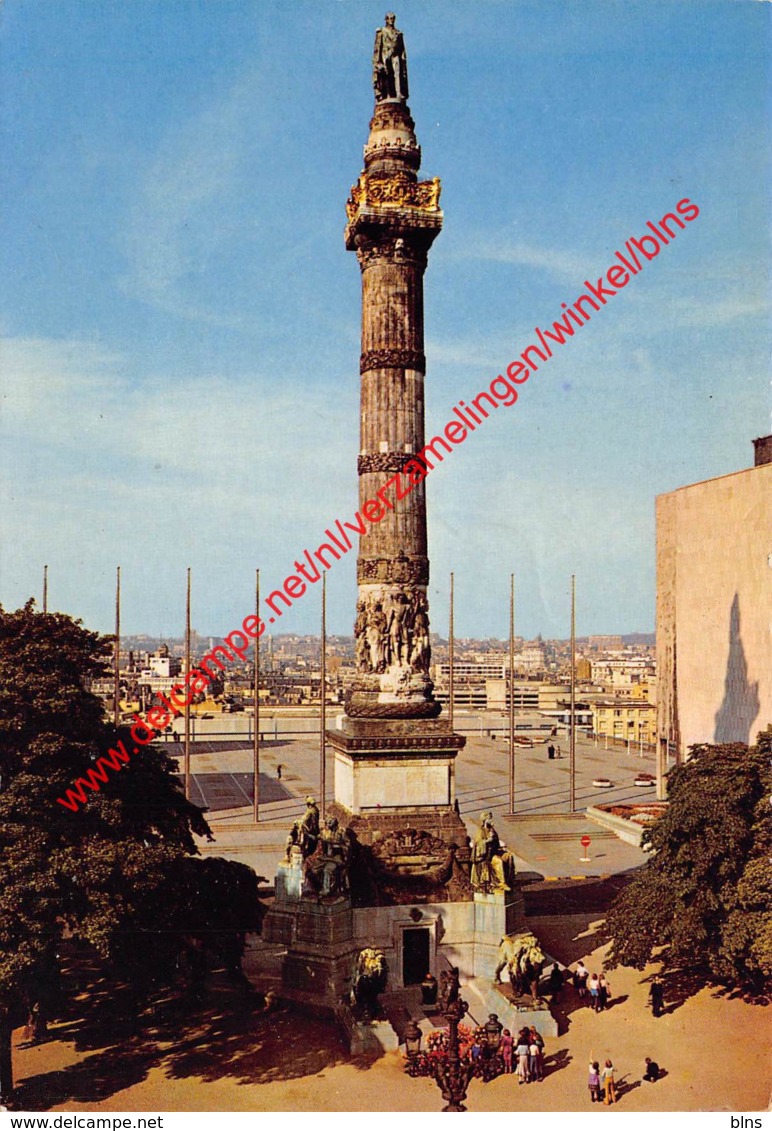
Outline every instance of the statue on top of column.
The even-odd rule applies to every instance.
[[[387,13],[385,17],[385,26],[376,30],[373,58],[373,83],[376,102],[380,102],[386,99],[397,99],[404,102],[408,96],[407,61],[402,33],[395,26],[395,14]]]

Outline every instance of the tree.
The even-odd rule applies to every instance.
[[[742,744],[702,745],[692,747],[690,760],[669,772],[669,808],[644,835],[644,844],[653,854],[612,906],[606,923],[613,940],[607,964],[610,969],[619,964],[641,969],[650,961],[656,948],[665,947],[661,958],[670,968],[683,967],[754,992],[760,992],[772,973],[772,928],[770,924],[769,897],[772,875],[770,864],[769,796],[772,789],[772,728],[766,729],[752,748]]]
[[[10,1098],[10,1032],[34,1003],[44,1020],[54,989],[56,948],[65,931],[91,944],[103,959],[129,974],[167,974],[188,937],[209,926],[199,904],[223,906],[230,890],[246,931],[259,921],[255,882],[244,881],[244,866],[225,861],[199,861],[193,834],[210,834],[201,809],[187,801],[175,773],[178,765],[160,747],[146,746],[114,771],[83,807],[73,813],[57,802],[70,785],[122,738],[127,751],[135,748],[127,730],[114,731],[106,722],[101,701],[87,689],[90,678],[103,675],[113,643],[62,614],[37,614],[32,601],[13,614],[0,609],[0,1102]],[[221,930],[236,930],[233,916],[221,921]]]

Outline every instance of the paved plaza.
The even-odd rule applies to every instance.
[[[433,1081],[406,1077],[400,1052],[352,1059],[332,1026],[284,1006],[266,1014],[261,995],[248,994],[213,977],[200,1003],[163,991],[141,1007],[121,989],[81,982],[71,984],[66,1016],[51,1027],[51,1041],[15,1052],[17,1082],[25,1110],[207,1111],[439,1111],[443,1103]],[[640,972],[624,969],[611,972],[612,999],[607,1013],[594,1015],[568,990],[556,1009],[561,1035],[546,1040],[546,1080],[519,1088],[515,1076],[470,1085],[468,1105],[472,1111],[591,1111],[586,1085],[588,1058],[612,1058],[617,1069],[621,1111],[751,1111],[767,1108],[770,1035],[765,1009],[711,989],[699,989],[678,973],[666,979],[666,1014],[655,1020],[646,1004],[654,966]],[[591,970],[599,970],[607,945],[600,911],[617,881],[643,861],[645,854],[588,820],[581,810],[591,804],[652,799],[652,790],[633,786],[637,772],[653,770],[653,757],[604,748],[582,738],[577,742],[577,814],[568,816],[568,759],[549,761],[544,745],[517,751],[517,817],[508,818],[507,743],[474,733],[456,762],[460,809],[472,833],[480,809],[493,809],[498,830],[516,852],[519,872],[527,877],[526,902],[529,921],[548,953],[567,966],[583,958]],[[309,735],[266,742],[261,753],[261,821],[258,830],[251,823],[251,750],[246,743],[213,739],[197,744],[192,755],[195,800],[206,801],[216,840],[201,850],[242,860],[272,881],[290,823],[303,811],[305,794],[318,792],[319,738]],[[645,1055],[656,1059],[665,1072],[655,1085],[641,1081]],[[579,838],[586,832],[592,838],[589,863],[581,863]],[[615,783],[611,789],[593,788],[592,779],[602,774]],[[732,1056],[717,1055],[731,1033]]]
[[[461,814],[472,836],[481,810],[492,809],[499,834],[516,856],[519,870],[534,874],[533,878],[610,875],[638,866],[645,855],[582,815],[590,805],[654,800],[652,787],[636,787],[633,780],[641,771],[654,773],[654,755],[612,747],[578,736],[576,747],[576,815],[569,815],[569,773],[568,742],[564,737],[553,740],[562,747],[563,758],[548,760],[546,743],[516,749],[516,820],[509,819],[509,760],[507,738],[489,736],[483,722],[467,736],[467,744],[456,760],[456,785]],[[205,854],[224,854],[249,864],[260,874],[272,880],[292,822],[303,814],[306,794],[319,795],[319,740],[316,734],[299,737],[270,739],[261,745],[260,828],[252,824],[252,751],[249,743],[215,738],[195,743],[191,757],[194,802],[207,805],[216,841],[200,846]],[[584,833],[591,837],[589,864],[579,861],[584,854],[579,842]],[[332,760],[328,755],[327,799],[333,798]],[[593,779],[610,778],[612,788],[593,787]],[[490,722],[501,727],[501,716],[491,716]]]
[[[17,1080],[25,1110],[178,1111],[439,1111],[443,1103],[432,1080],[407,1078],[399,1052],[361,1060],[349,1058],[333,1028],[284,1009],[269,1014],[239,998],[237,992],[215,981],[201,1004],[162,999],[143,1009],[102,985],[92,992],[73,992],[67,1017],[52,1027],[52,1040],[40,1046],[15,1050]],[[623,968],[609,974],[612,996],[609,1011],[595,1016],[569,990],[558,1010],[562,1035],[546,1040],[546,1079],[520,1088],[514,1076],[501,1077],[487,1085],[473,1080],[467,1102],[470,1111],[591,1111],[586,1084],[588,1057],[613,1059],[620,1085],[619,1111],[764,1111],[768,1102],[770,1035],[767,1010],[704,988],[695,993],[689,983],[673,977],[666,981],[666,1012],[656,1020],[646,1006],[651,967],[641,973]],[[592,971],[599,969],[604,949],[601,923],[589,915],[575,915],[531,920],[547,948],[565,964],[583,957]],[[655,1085],[641,1080],[647,1054],[660,1064],[664,1075]],[[719,1055],[730,1036],[732,1055]]]

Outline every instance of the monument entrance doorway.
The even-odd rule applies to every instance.
[[[403,948],[402,953],[403,985],[409,985],[420,984],[430,969],[430,928],[408,928],[403,930],[402,935]]]

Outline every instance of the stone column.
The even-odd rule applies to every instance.
[[[425,378],[423,284],[429,249],[442,227],[439,180],[418,181],[421,156],[405,97],[384,97],[385,81],[376,73],[376,104],[364,153],[365,167],[347,202],[346,248],[357,254],[362,280],[362,301],[360,454],[358,460],[360,514],[366,530],[361,535],[357,568],[358,598],[355,628],[357,671],[340,728],[327,733],[335,758],[335,814],[366,844],[408,828],[429,833],[438,845],[455,843],[464,855],[467,831],[455,808],[454,759],[466,740],[451,731],[433,694],[430,669],[427,538],[425,485],[424,382]]]
[[[347,203],[346,247],[356,251],[362,274],[362,308],[360,453],[358,463],[360,512],[367,520],[368,532],[360,537],[358,565],[357,665],[360,675],[347,705],[348,716],[359,718],[435,718],[440,712],[428,674],[430,661],[427,589],[429,578],[424,477],[424,374],[423,278],[429,248],[442,227],[438,180],[419,182],[416,175],[421,160],[407,103],[394,99],[377,102],[365,151],[365,168]],[[368,514],[384,517],[371,525]]]

